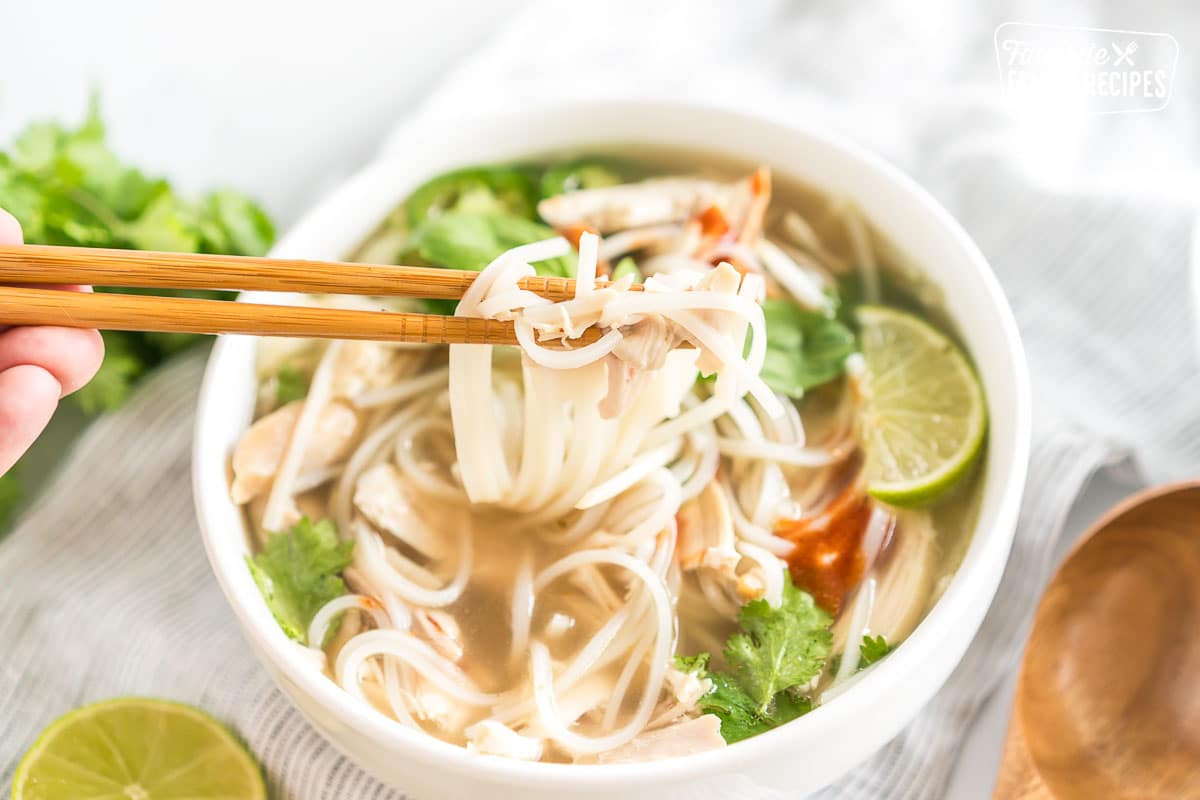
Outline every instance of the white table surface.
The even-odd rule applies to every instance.
[[[3,14],[4,46],[0,48],[0,141],[6,141],[32,117],[79,119],[91,86],[100,89],[112,139],[121,152],[134,154],[147,171],[166,173],[190,191],[228,184],[257,196],[284,228],[318,196],[367,159],[389,126],[521,0],[463,0],[450,4],[373,2],[369,0],[343,0],[337,4],[281,3],[255,3],[248,0],[212,0],[181,15],[179,5],[152,0],[106,0],[102,2],[41,1],[6,4]],[[996,776],[1012,692],[1011,678],[986,706],[967,739],[947,796],[953,800],[989,797]],[[1131,489],[1099,477],[1071,514],[1064,545]]]

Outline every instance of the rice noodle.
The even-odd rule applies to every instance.
[[[456,700],[470,706],[490,706],[499,699],[499,695],[481,692],[461,670],[411,634],[396,630],[372,630],[360,634],[344,645],[338,655],[334,670],[338,682],[348,691],[365,701],[359,676],[361,667],[368,659],[378,656],[389,656],[398,659],[413,669],[437,688]]]
[[[863,277],[863,298],[866,303],[878,304],[882,299],[878,266],[870,240],[870,236],[857,208],[848,201],[843,201],[840,210],[857,266]]]
[[[716,444],[720,453],[727,456],[763,459],[794,466],[807,467],[822,467],[835,463],[842,458],[842,454],[834,450],[818,448],[804,448],[762,441],[756,442],[726,437],[717,437]]]
[[[527,548],[520,561],[513,587],[512,610],[512,629],[510,651],[512,659],[516,659],[528,646],[533,608],[535,600],[533,585],[533,563],[532,552]]]
[[[272,484],[260,526],[266,531],[278,531],[284,527],[284,517],[294,495],[293,487],[322,410],[330,398],[335,364],[344,344],[338,340],[329,343],[313,376],[307,396]]]
[[[372,617],[378,628],[388,627],[390,621],[378,603],[371,598],[355,594],[347,594],[332,600],[323,605],[314,616],[307,631],[307,638],[310,646],[317,649],[321,648],[336,617],[350,609],[356,609]]]
[[[870,577],[859,586],[850,619],[848,636],[841,654],[841,659],[832,686],[844,682],[857,672],[861,654],[859,645],[866,632],[874,604],[876,582],[874,577]]]

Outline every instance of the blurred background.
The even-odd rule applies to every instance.
[[[385,145],[389,130],[423,112],[466,116],[484,106],[518,109],[533,98],[583,94],[664,94],[808,121],[842,131],[912,172],[957,214],[965,208],[979,218],[981,201],[999,218],[1021,203],[1004,181],[963,191],[953,180],[959,161],[1004,159],[1007,175],[1060,197],[1096,195],[1195,208],[1200,121],[1196,108],[1200,11],[1193,2],[1016,1],[840,4],[832,2],[628,3],[529,4],[523,0],[460,0],[448,4],[346,0],[336,3],[219,0],[185,5],[154,0],[6,0],[0,10],[0,151],[36,119],[80,123],[95,92],[113,150],[149,175],[162,175],[187,194],[229,186],[259,201],[280,231]],[[1171,103],[1161,112],[1112,116],[1011,113],[1004,108],[992,37],[998,24],[1014,21],[1172,33],[1180,47]],[[983,709],[955,768],[949,797],[987,797],[994,779],[1012,687],[1006,684]],[[88,415],[66,403],[53,429],[21,467],[25,499],[64,456]],[[1098,514],[1135,485],[1139,476],[1129,464],[1099,474],[1070,513],[1059,552]],[[1134,288],[1140,278],[1134,264],[1128,278]]]

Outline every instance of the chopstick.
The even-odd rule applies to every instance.
[[[0,287],[0,325],[44,325],[111,330],[354,339],[430,344],[518,344],[512,322],[399,312],[359,310],[106,293],[90,294],[42,288]],[[331,294],[358,294],[446,299],[460,298],[479,273],[449,269],[212,255],[28,245],[0,247],[0,282],[14,284],[77,284],[145,288],[251,290]],[[519,286],[555,301],[575,296],[573,279],[533,276],[522,279]],[[593,327],[571,343],[582,345],[595,341],[602,333]]]
[[[466,270],[291,259],[35,245],[18,246],[0,246],[0,282],[16,284],[84,284],[118,287],[261,291],[418,297],[429,299],[459,299],[480,273]],[[575,292],[573,279],[535,276],[522,279],[519,286],[554,301],[570,299]]]
[[[383,311],[378,312],[319,307],[258,304],[214,300],[74,292],[49,289],[0,287],[0,323],[10,325],[44,325],[126,331],[141,331],[368,340],[420,344],[466,344],[517,345],[518,341],[512,322],[485,319]],[[570,343],[582,345],[596,341],[603,331],[591,327]]]

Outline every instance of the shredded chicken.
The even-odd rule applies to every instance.
[[[417,677],[415,690],[410,695],[412,710],[415,716],[446,731],[454,731],[461,730],[471,712],[469,708],[445,694],[426,680]]]
[[[673,666],[666,671],[665,681],[679,704],[685,709],[689,710],[693,708],[699,700],[712,689],[712,681],[707,678],[698,678],[694,672],[685,672]]]
[[[721,749],[726,744],[720,733],[720,719],[714,715],[706,714],[695,718],[646,733],[641,734],[628,743],[605,753],[600,754],[598,761],[603,764],[646,762]]]
[[[232,462],[234,477],[231,488],[232,499],[239,504],[248,502],[269,489],[282,459],[290,437],[302,410],[303,401],[295,401],[256,421],[239,441],[234,451]],[[344,460],[358,439],[359,421],[356,414],[346,403],[332,402],[321,410],[313,440],[320,445],[311,447],[305,452],[300,471],[302,475],[319,471]]]
[[[371,342],[347,342],[342,345],[342,353],[338,357],[334,375],[334,397],[358,397],[361,393],[396,383],[397,376],[416,359],[424,359],[424,354],[401,353],[394,345]]]
[[[407,544],[426,556],[436,558],[443,556],[446,550],[446,540],[429,531],[419,515],[412,509],[404,492],[402,474],[391,463],[380,463],[364,472],[356,484],[353,499],[354,505],[372,524]]]
[[[584,190],[558,195],[541,201],[538,206],[539,214],[555,228],[564,229],[574,226],[581,226],[603,234],[638,227],[683,222],[701,213],[711,206],[727,207],[733,203],[741,186],[696,178],[673,177],[648,180],[638,183]]]
[[[697,497],[681,506],[676,518],[678,529],[676,548],[676,559],[683,570],[693,570],[702,567],[708,567],[736,579],[734,572],[741,558],[734,548],[735,535],[732,517],[725,496],[716,481],[709,484]]]
[[[484,754],[500,756],[521,760],[534,761],[540,760],[544,746],[541,740],[521,735],[505,725],[493,720],[484,720],[466,729],[468,751]]]

